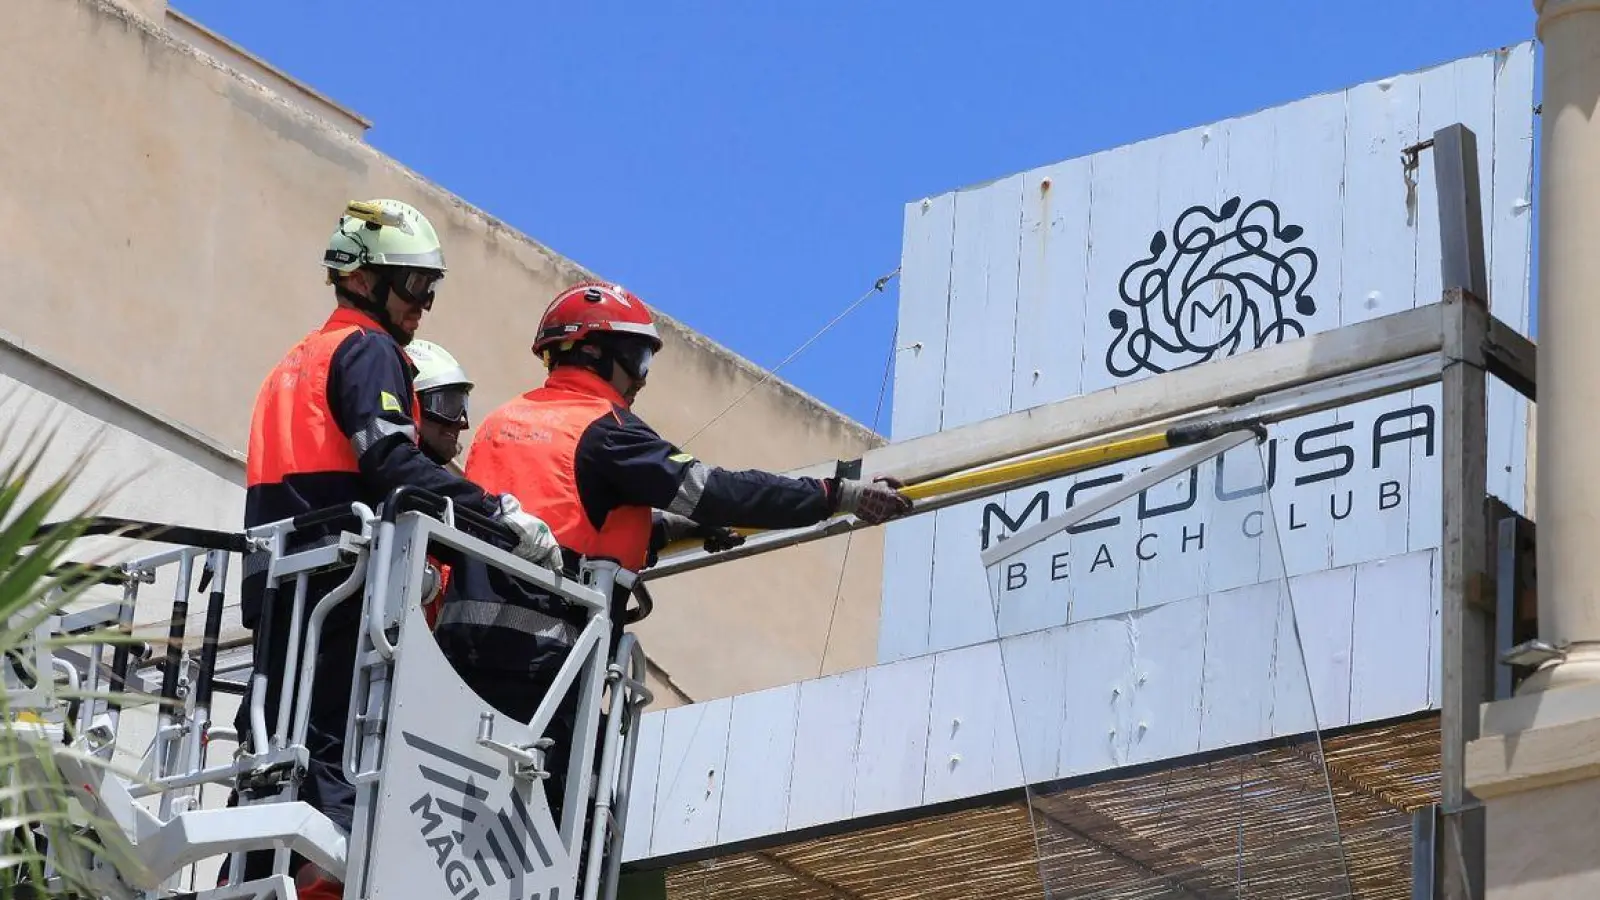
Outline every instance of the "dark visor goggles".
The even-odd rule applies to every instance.
[[[465,427],[469,424],[468,413],[468,390],[461,387],[445,387],[418,394],[419,403],[424,415],[443,424]]]
[[[618,362],[629,375],[636,380],[643,380],[647,378],[654,354],[654,348],[642,341],[631,340],[614,343],[612,350]]]
[[[398,267],[387,267],[384,271],[393,290],[405,301],[426,310],[431,310],[437,286],[443,278],[443,274],[433,270]]]

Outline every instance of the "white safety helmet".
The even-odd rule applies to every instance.
[[[423,339],[413,339],[404,348],[417,368],[414,386],[423,414],[442,423],[465,426],[467,422],[468,396],[474,385],[453,355],[437,344]]]
[[[418,370],[415,380],[415,389],[420,392],[453,385],[462,386],[470,390],[474,385],[456,359],[442,347],[431,341],[416,338],[405,348]]]

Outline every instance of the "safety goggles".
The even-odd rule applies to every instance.
[[[419,401],[423,414],[443,424],[465,427],[469,424],[468,413],[468,391],[462,388],[446,387],[419,394]]]
[[[636,380],[646,380],[653,359],[654,351],[649,345],[638,341],[619,342],[614,351],[620,364]]]
[[[424,310],[431,310],[437,286],[443,279],[443,274],[432,270],[395,267],[387,270],[390,281],[403,300]]]

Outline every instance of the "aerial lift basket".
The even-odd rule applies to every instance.
[[[401,487],[375,511],[360,504],[319,511],[236,534],[104,518],[88,531],[179,545],[97,574],[122,586],[122,600],[80,614],[43,616],[4,673],[14,728],[38,736],[89,818],[78,830],[104,851],[82,854],[73,870],[89,873],[91,897],[293,900],[288,854],[298,853],[344,880],[346,898],[452,897],[461,900],[578,900],[615,897],[639,717],[649,702],[643,650],[631,634],[612,640],[612,629],[649,613],[648,596],[632,574],[608,560],[585,560],[576,578],[522,561],[504,549],[514,542],[503,528],[423,491]],[[561,597],[586,616],[576,645],[530,723],[509,719],[478,697],[451,667],[426,624],[420,605],[438,575],[428,556],[438,553],[492,568]],[[262,622],[277,603],[293,606],[276,721],[267,727],[265,671],[252,672],[248,741],[211,721],[218,650],[230,565],[267,574]],[[307,765],[308,704],[317,691],[348,690],[352,697],[343,770],[356,791],[355,821],[349,834],[296,795]],[[96,643],[74,653],[52,647],[50,637],[106,628],[130,631],[141,585],[174,582],[173,616],[158,676],[143,666],[138,646],[124,641]],[[316,659],[328,617],[341,604],[361,605],[354,679],[345,685],[317,679]],[[559,822],[545,798],[547,728],[559,703],[575,691],[579,709]],[[183,889],[184,872],[204,860],[226,855],[235,874],[249,850],[274,851],[270,877],[203,890]],[[159,710],[156,732],[136,773],[107,766],[122,725],[122,709],[154,702]],[[207,603],[205,631],[197,657],[184,649],[188,604],[197,566]],[[238,801],[226,809],[200,809],[197,790],[204,783],[233,787]],[[610,598],[615,589],[635,589],[641,603],[614,623]],[[240,748],[228,762],[207,764],[212,744],[233,741]],[[41,825],[57,854],[66,853],[74,835]],[[342,582],[326,595],[307,596],[313,575]],[[252,658],[269,660],[271,634],[258,630]],[[315,528],[335,533],[308,545],[296,536]],[[40,778],[44,772],[21,767],[15,777]]]

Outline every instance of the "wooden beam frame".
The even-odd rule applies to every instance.
[[[1138,381],[878,448],[861,457],[863,474],[888,473],[912,483],[1058,446],[1206,412],[1221,412],[1264,395],[1359,372],[1438,351],[1442,347],[1441,306],[1432,304]]]
[[[1441,303],[1330,333],[1361,336],[1359,340],[1318,341],[1316,336],[1291,343],[1348,348],[1359,355],[1331,379],[1309,381],[1305,371],[1326,372],[1313,354],[1301,359],[1309,365],[1299,373],[1275,369],[1275,380],[1249,388],[1228,385],[1227,396],[1253,398],[1208,419],[1258,418],[1276,422],[1419,385],[1440,382],[1445,393],[1441,417],[1444,542],[1439,554],[1442,573],[1442,674],[1441,750],[1446,802],[1441,805],[1436,858],[1439,890],[1470,880],[1475,804],[1464,792],[1464,752],[1466,737],[1476,733],[1478,700],[1491,684],[1492,588],[1487,582],[1485,411],[1485,374],[1492,320],[1481,300],[1457,288],[1447,291]],[[848,518],[819,529],[773,534],[751,540],[761,552],[851,529]],[[1052,448],[1083,433],[1067,429],[1050,432],[1039,427],[1026,439]],[[1408,347],[1423,352],[1397,360],[1388,359],[1397,343],[1373,344],[1384,336],[1404,335]],[[1091,395],[1057,405],[1067,410],[1100,408],[1106,397]],[[658,576],[684,570],[680,558],[650,572]],[[700,555],[694,566],[714,564],[735,554]],[[1175,405],[1165,411],[1194,414],[1194,405]],[[1177,385],[1180,380],[1160,375],[1150,383]],[[668,853],[688,857],[705,855],[701,849]],[[936,498],[941,506],[973,497]],[[1005,418],[1028,428],[1027,416]],[[1256,351],[1233,359],[1244,360],[1269,353]],[[898,818],[908,810],[879,813]],[[1445,896],[1474,896],[1469,891]]]
[[[1534,342],[1499,320],[1490,316],[1483,350],[1487,372],[1508,385],[1530,401],[1536,401],[1536,372],[1537,350]]]
[[[1459,123],[1435,132],[1433,146],[1436,189],[1439,198],[1442,282],[1445,287],[1443,342],[1442,467],[1441,622],[1441,799],[1434,837],[1434,897],[1482,900],[1485,889],[1484,811],[1466,792],[1465,746],[1479,734],[1479,706],[1493,698],[1495,591],[1488,574],[1486,368],[1491,322],[1486,303],[1487,287],[1476,136]]]
[[[914,482],[1159,424],[1168,425],[1191,421],[1258,421],[1268,424],[1439,381],[1442,370],[1444,304],[1436,303],[1129,384],[1122,385],[869,451],[858,461],[820,463],[788,472],[792,475],[828,476],[842,466],[869,474],[889,474]],[[665,558],[643,574],[648,581],[847,533],[863,526],[852,518],[837,518],[806,528],[763,533],[735,549],[712,554],[697,551]],[[914,516],[1027,486],[1034,482],[1018,482],[918,501]]]
[[[1442,413],[1443,539],[1441,550],[1442,612],[1441,797],[1436,866],[1436,897],[1480,899],[1483,895],[1483,809],[1467,801],[1464,755],[1466,744],[1478,735],[1478,705],[1493,698],[1494,592],[1486,567],[1488,552],[1485,503],[1487,496],[1485,369],[1482,349],[1487,330],[1487,310],[1482,300],[1457,288],[1449,290],[1446,299],[1446,339]]]

